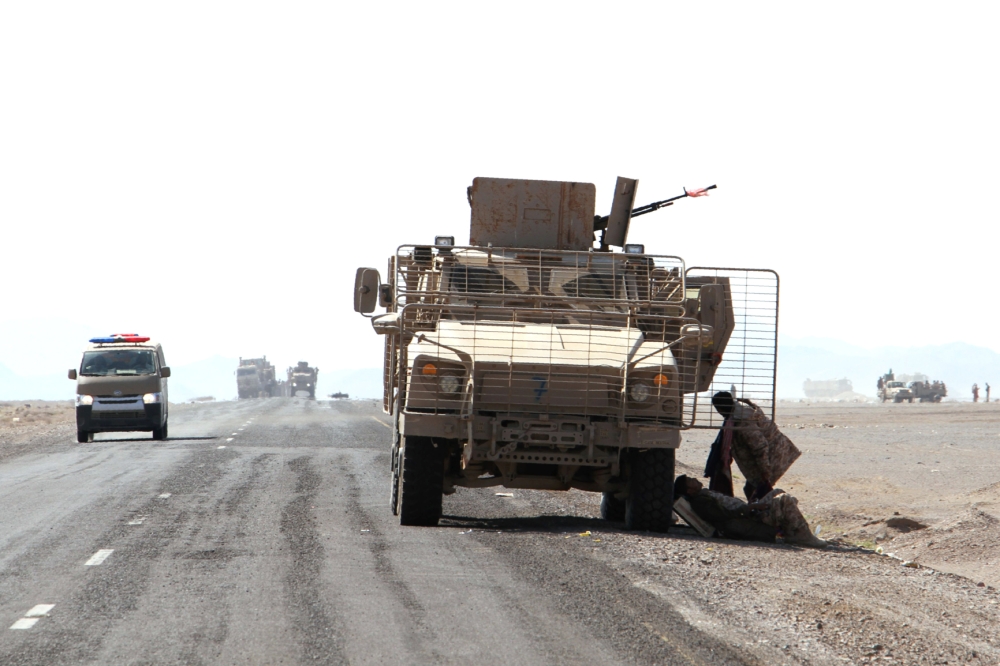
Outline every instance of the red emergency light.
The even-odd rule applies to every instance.
[[[91,343],[97,344],[106,343],[104,344],[117,343],[138,343],[150,341],[150,337],[143,337],[133,333],[128,333],[126,334],[112,334],[107,337],[102,337],[90,339]]]

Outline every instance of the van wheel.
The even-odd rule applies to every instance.
[[[78,430],[77,435],[77,439],[78,443],[89,443],[93,441],[93,434],[95,433],[84,431]]]
[[[615,497],[613,493],[605,492],[604,491],[600,508],[600,512],[601,518],[607,521],[620,522],[625,520],[626,508],[626,502]]]
[[[152,438],[155,440],[166,440],[168,436],[168,424],[164,422],[163,426],[159,428],[154,428],[152,432]]]
[[[437,525],[442,513],[442,506],[444,471],[444,447],[433,442],[431,438],[423,437],[404,437],[400,458],[398,509],[401,525],[430,526]]]
[[[672,513],[675,458],[675,450],[670,448],[633,451],[630,470],[630,488],[629,495],[625,503],[625,525],[627,529],[660,532],[666,532],[673,523]]]

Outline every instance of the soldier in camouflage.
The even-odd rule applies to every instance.
[[[734,460],[746,480],[744,491],[748,501],[752,502],[763,498],[774,489],[775,485],[801,453],[795,446],[764,413],[758,406],[748,400],[735,400],[730,392],[719,392],[712,398],[713,405],[724,419],[724,423],[713,445],[706,465],[705,476],[712,478],[710,489],[728,495],[733,496],[730,466]]]
[[[779,489],[772,490],[759,500],[749,504],[738,499],[705,489],[698,480],[682,475],[676,479],[674,489],[675,501],[682,496],[686,498],[694,512],[703,520],[711,525],[724,537],[734,539],[773,542],[780,536],[787,543],[819,548],[825,547],[828,543],[814,535],[804,517],[799,510],[795,498]]]

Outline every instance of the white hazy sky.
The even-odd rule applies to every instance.
[[[630,239],[658,253],[683,255],[690,264],[775,268],[782,277],[781,328],[786,335],[831,337],[862,345],[917,345],[961,341],[1000,350],[1000,311],[995,307],[1000,139],[998,5],[993,3],[849,2],[827,3],[529,3],[131,2],[7,2],[0,4],[0,191],[2,326],[17,327],[42,318],[83,324],[99,335],[128,328],[163,339],[175,365],[209,356],[269,354],[280,366],[305,357],[325,368],[379,366],[382,342],[350,307],[354,269],[362,264],[381,268],[398,243],[427,242],[441,232],[468,241],[467,185],[478,175],[595,182],[599,212],[607,212],[616,175],[640,178],[637,204],[678,194],[683,186],[720,185],[710,195],[634,221]],[[56,372],[76,361],[57,358]]]

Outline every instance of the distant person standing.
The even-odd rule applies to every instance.
[[[973,402],[977,404],[979,397],[979,388],[977,383],[973,383],[972,388]]]
[[[988,403],[990,402],[990,387],[989,383],[985,383],[985,394],[986,392],[985,402]]]

